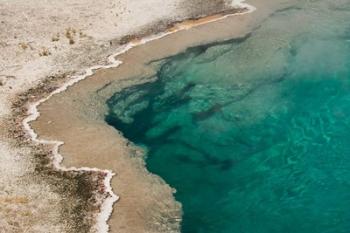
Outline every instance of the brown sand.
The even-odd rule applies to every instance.
[[[73,232],[94,232],[93,226],[99,206],[89,204],[94,202],[89,193],[94,197],[97,191],[89,181],[94,176],[85,172],[79,175],[69,172],[58,171],[46,166],[50,161],[50,154],[46,147],[38,146],[23,133],[22,121],[26,113],[25,103],[42,98],[51,90],[57,88],[52,78],[60,82],[71,80],[71,75],[92,66],[105,64],[107,56],[115,52],[123,38],[164,30],[169,23],[219,12],[228,9],[227,0],[106,0],[102,1],[86,0],[0,0],[0,193],[0,232],[52,233]],[[5,200],[16,200],[26,198],[28,203]]]
[[[111,232],[125,233],[168,232],[178,232],[181,213],[180,204],[174,201],[172,189],[158,177],[147,172],[144,166],[144,161],[140,152],[128,145],[127,140],[120,135],[115,129],[104,122],[104,114],[106,110],[105,102],[115,92],[124,86],[143,81],[138,77],[152,77],[156,68],[146,64],[152,61],[179,53],[189,47],[221,40],[237,37],[244,37],[256,27],[277,8],[286,7],[282,0],[259,1],[254,0],[249,3],[259,8],[254,13],[229,17],[225,19],[178,32],[158,40],[152,41],[134,48],[117,58],[124,62],[117,68],[99,70],[93,75],[73,86],[63,93],[54,96],[48,101],[42,104],[39,108],[41,115],[38,120],[32,123],[33,128],[42,138],[64,141],[65,143],[61,148],[61,153],[64,157],[64,165],[80,167],[85,166],[112,170],[117,174],[112,181],[113,190],[121,199],[114,205],[114,211],[109,221]]]

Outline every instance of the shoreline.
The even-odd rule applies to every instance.
[[[103,200],[100,211],[97,217],[95,228],[97,232],[109,232],[109,226],[107,222],[113,210],[113,205],[119,198],[113,191],[111,185],[111,179],[115,174],[110,170],[102,170],[97,168],[83,167],[78,168],[74,167],[67,167],[60,165],[64,158],[59,152],[59,147],[63,145],[64,141],[55,141],[42,139],[38,139],[38,136],[30,126],[30,122],[35,121],[40,116],[40,112],[38,110],[39,105],[40,105],[48,100],[54,95],[64,92],[67,88],[92,75],[98,70],[118,67],[122,62],[116,59],[116,57],[135,47],[146,43],[150,41],[156,40],[177,32],[182,30],[186,30],[201,25],[213,22],[235,15],[241,15],[253,12],[256,8],[243,3],[244,9],[237,9],[239,12],[227,14],[217,14],[193,20],[184,20],[183,22],[177,23],[173,27],[168,29],[166,32],[154,35],[134,41],[130,41],[126,46],[116,53],[109,56],[108,59],[109,64],[107,65],[96,66],[86,69],[83,75],[75,76],[70,80],[44,98],[36,102],[30,104],[27,111],[28,116],[22,122],[26,133],[28,134],[32,141],[41,144],[52,145],[53,147],[52,154],[53,152],[53,165],[55,169],[65,171],[76,171],[97,172],[101,172],[105,174],[105,178],[103,179],[105,188],[105,192],[108,196]],[[242,1],[233,1],[239,6]],[[245,12],[240,12],[242,10]]]
[[[128,153],[126,161],[116,159],[120,164],[115,166],[123,167],[123,163],[133,163],[130,154],[130,147],[124,145],[128,144],[120,133],[106,125],[106,123],[101,121],[102,116],[95,112],[103,112],[102,100],[122,86],[121,81],[130,80],[129,85],[135,84],[135,77],[144,77],[152,74],[152,67],[145,68],[147,62],[176,54],[190,47],[197,46],[211,42],[243,37],[251,32],[260,22],[274,12],[274,8],[269,9],[269,4],[257,3],[258,8],[262,10],[259,15],[243,14],[243,18],[227,17],[210,23],[195,25],[199,27],[183,28],[189,30],[180,30],[175,33],[169,32],[169,34],[163,35],[164,39],[160,40],[156,37],[148,41],[144,39],[130,42],[133,46],[127,52],[118,56],[122,62],[119,68],[100,69],[87,79],[81,80],[78,85],[74,85],[61,95],[57,95],[41,105],[38,111],[44,114],[31,125],[37,133],[46,140],[59,139],[66,142],[62,147],[62,152],[65,156],[64,165],[69,166],[79,164],[105,168],[110,166],[109,161],[116,158],[115,152],[119,150],[118,156],[124,156]],[[158,177],[148,172],[146,176],[138,181],[153,182],[156,191],[160,186],[159,195],[168,198],[170,192],[173,200],[173,190]],[[125,171],[113,168],[117,174],[117,178],[112,179],[114,190],[119,194],[124,187],[119,181],[125,175]],[[79,145],[86,145],[87,140],[92,140],[97,144],[101,143],[103,148],[93,148],[94,152],[99,154],[101,158],[97,158],[92,154],[87,155],[91,150],[79,148]],[[169,212],[177,211],[179,203],[165,202],[155,207],[157,213],[163,205],[168,206]],[[129,198],[126,194],[121,194],[122,200],[122,209],[131,209],[123,203],[131,203],[135,201],[134,197]],[[134,167],[144,176],[144,162],[138,158]],[[59,109],[63,107],[68,109],[67,114],[61,115],[52,113],[53,106]],[[126,221],[115,219],[124,212],[114,213],[114,219],[109,218],[110,225],[115,224],[120,227],[120,223],[114,221]],[[101,111],[94,110],[93,114],[86,119],[79,119],[85,114],[91,114],[89,107],[95,107]],[[84,139],[76,140],[76,134],[82,134],[89,133]],[[102,88],[104,93],[98,93],[98,100],[92,100],[88,97],[95,96]],[[164,51],[167,45],[176,42],[169,51]],[[155,216],[157,220],[168,219],[168,216]],[[100,138],[109,139],[105,146],[102,142]],[[132,71],[125,66],[134,66]],[[276,6],[282,9],[284,4]],[[233,31],[224,31],[233,27]],[[107,144],[113,149],[106,149]],[[126,176],[131,175],[130,172],[126,172]],[[158,194],[152,193],[152,195],[157,197]],[[272,5],[280,2],[276,0]],[[150,188],[150,192],[157,192]],[[144,231],[148,233],[157,231]],[[77,145],[72,145],[73,140]],[[153,203],[151,199],[146,201]],[[93,139],[96,136],[99,140]],[[194,37],[194,33],[199,34]],[[153,51],[158,51],[157,55]],[[70,102],[62,105],[66,101]],[[152,217],[153,209],[150,214]]]

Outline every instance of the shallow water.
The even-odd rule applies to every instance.
[[[124,89],[113,96],[107,103],[110,109],[106,121],[120,131],[131,141],[144,148],[147,154],[146,163],[149,171],[158,175],[177,190],[175,197],[183,206],[182,233],[231,233],[235,232],[274,233],[303,232],[350,233],[350,0],[319,1],[304,1],[292,7],[276,12],[248,37],[222,43],[192,48],[181,54],[164,60],[158,71],[156,80]]]

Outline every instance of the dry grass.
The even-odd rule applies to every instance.
[[[0,197],[0,205],[13,204],[27,204],[29,203],[29,199],[27,197],[23,196],[8,196],[6,197]]]
[[[66,29],[65,35],[69,42],[70,45],[71,43],[71,45],[75,43],[75,42],[74,38],[77,32],[76,29],[75,29],[71,27],[70,27]]]
[[[43,46],[40,52],[39,51],[39,56],[47,56],[51,55],[51,53],[48,48],[44,47]]]
[[[23,43],[19,43],[19,46],[24,50],[25,50],[30,47],[29,46],[27,43],[21,42]]]

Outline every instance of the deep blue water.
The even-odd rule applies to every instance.
[[[107,103],[110,110],[105,120],[120,131],[132,142],[147,149],[146,165],[149,171],[160,176],[171,186],[177,190],[175,197],[183,206],[182,233],[350,233],[350,227],[350,1],[332,1],[320,0],[299,2],[295,7],[275,13],[247,38],[192,48],[171,58],[164,59],[158,71],[156,80],[126,88],[116,93]]]

